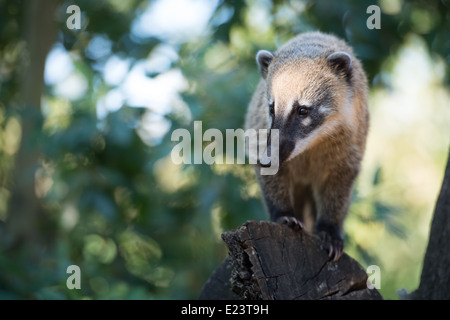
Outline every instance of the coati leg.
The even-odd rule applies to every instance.
[[[285,207],[284,209],[277,205],[273,202],[267,197],[265,199],[271,217],[271,221],[272,221],[287,225],[295,230],[300,230],[304,229],[304,225],[300,220],[295,217],[293,208],[289,207]]]
[[[314,226],[316,218],[316,210],[315,201],[313,196],[313,192],[311,186],[307,185],[297,184],[291,187],[291,203],[293,204],[295,217],[301,221],[305,225],[305,230],[312,233],[314,230]]]
[[[290,200],[290,196],[285,184],[283,184],[284,179],[282,178],[283,174],[282,169],[275,175],[262,176],[258,174],[258,170],[256,170],[257,175],[260,182],[261,187],[265,204],[270,215],[271,221],[278,222],[284,224],[286,224],[296,230],[300,230],[304,228],[304,226],[302,222],[296,218],[294,210]]]
[[[348,168],[344,168],[341,172],[337,171],[330,174],[328,178],[321,186],[314,190],[316,201],[318,217],[315,227],[315,233],[322,239],[324,249],[326,249],[331,257],[336,261],[340,258],[343,252],[344,243],[341,235],[343,223],[346,214],[350,203],[353,183],[357,173]]]
[[[313,232],[316,215],[316,210],[315,203],[311,186],[298,184],[290,186],[290,202],[293,208],[293,217],[284,215],[275,221],[286,224],[294,229],[294,230],[305,229],[306,231]]]
[[[279,223],[286,224],[296,230],[300,230],[305,229],[310,232],[314,232],[314,225],[316,217],[316,207],[311,186],[300,184],[285,184],[285,179],[280,176],[283,174],[281,171],[279,176],[261,177],[263,189],[264,198],[271,220]],[[275,199],[270,198],[275,195]]]

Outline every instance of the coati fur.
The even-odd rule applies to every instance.
[[[279,129],[279,150],[270,150],[271,153],[278,152],[279,170],[275,175],[261,175],[259,170],[255,170],[262,192],[265,204],[272,220],[286,223],[295,228],[303,228],[318,235],[323,240],[323,246],[334,260],[339,259],[343,252],[342,226],[350,204],[354,182],[359,172],[364,152],[369,124],[369,115],[367,99],[367,80],[360,62],[346,43],[335,36],[318,32],[308,32],[296,36],[274,53],[264,50],[258,51],[256,58],[262,78],[250,102],[245,122],[246,129]],[[261,161],[255,166],[268,166],[267,162]]]

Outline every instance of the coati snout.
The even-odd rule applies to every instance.
[[[259,51],[255,57],[262,78],[251,100],[246,117],[246,129],[278,129],[279,144],[271,144],[273,138],[270,134],[267,140],[267,151],[273,161],[277,161],[280,169],[276,174],[265,176],[256,171],[263,195],[265,204],[273,221],[282,221],[295,226],[304,225],[308,231],[312,231],[320,236],[331,257],[338,260],[343,251],[342,227],[350,202],[353,185],[360,169],[360,165],[364,152],[369,122],[369,115],[367,103],[367,80],[359,60],[355,57],[351,48],[343,41],[331,35],[315,32],[299,34],[274,53],[264,50]],[[266,158],[259,162],[259,166],[271,166],[270,160]]]

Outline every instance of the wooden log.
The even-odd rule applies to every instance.
[[[229,248],[229,256],[213,274],[204,287],[198,299],[255,299],[278,300],[313,299],[383,299],[377,290],[367,288],[367,274],[360,264],[345,254],[336,262],[329,259],[326,251],[321,248],[321,242],[319,238],[304,231],[295,231],[287,226],[271,222],[262,222],[248,221],[236,230],[226,232],[221,236]]]

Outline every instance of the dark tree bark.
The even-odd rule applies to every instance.
[[[431,225],[429,240],[424,260],[419,288],[412,294],[412,299],[441,299],[450,300],[450,251],[449,247],[450,243],[450,151],[449,156],[440,193],[436,204],[433,219]]]
[[[233,270],[232,262],[230,257],[227,257],[217,269],[213,273],[207,282],[205,283],[199,296],[199,300],[238,300],[240,299],[239,295],[232,290],[231,281]]]
[[[39,138],[42,128],[41,99],[44,82],[43,77],[46,57],[56,38],[55,12],[58,2],[57,0],[36,0],[25,3],[23,27],[22,31],[26,46],[22,56],[20,83],[20,99],[15,107],[20,116],[22,130],[21,137],[21,144],[15,158],[15,166],[13,176],[12,194],[9,205],[9,214],[5,230],[11,239],[13,247],[22,243],[27,243],[31,245],[39,243],[43,234],[49,233],[38,229],[44,218],[42,209],[35,191],[35,175],[39,164],[40,156]]]
[[[383,299],[377,290],[367,288],[367,275],[364,269],[354,260],[345,254],[336,262],[329,259],[327,253],[321,247],[321,241],[315,236],[303,231],[295,231],[284,225],[271,222],[257,222],[251,221],[246,223],[238,229],[224,233],[222,237],[229,249],[230,255],[214,273],[205,285],[198,299],[266,299],[273,300],[316,299],[344,300],[349,299]]]

